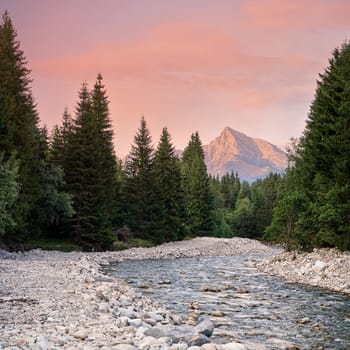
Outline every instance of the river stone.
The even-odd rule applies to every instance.
[[[119,344],[115,346],[114,345],[113,350],[136,350],[138,349],[134,346],[129,344]]]
[[[157,322],[162,322],[164,319],[163,315],[156,312],[148,312],[147,314],[149,318],[153,319]]]
[[[176,314],[172,315],[171,314],[171,318],[175,326],[176,325],[181,325],[183,321],[181,316],[175,315]]]
[[[232,342],[233,343],[228,343],[223,345],[222,348],[224,350],[247,350],[246,346],[244,346],[244,345],[240,343],[236,343]]]
[[[143,320],[145,321],[143,322],[145,322],[151,326],[155,326],[157,323],[157,321],[151,318],[147,318]]]
[[[179,343],[171,345],[170,349],[173,350],[186,350],[188,349],[188,345],[186,343],[180,342],[182,343]]]
[[[221,346],[216,344],[210,343],[206,343],[208,344],[205,344],[201,346],[201,350],[216,350],[221,349]]]
[[[323,261],[319,260],[318,259],[315,263],[313,268],[315,272],[319,273],[323,271],[327,266],[328,268],[328,264]]]
[[[120,314],[120,316],[122,316],[126,317],[130,319],[134,319],[139,318],[139,315],[135,312],[134,311],[122,308],[119,308],[118,310]]]
[[[195,333],[193,327],[187,326],[174,326],[166,325],[164,326],[159,326],[153,327],[146,331],[145,334],[147,336],[151,336],[155,338],[170,337],[174,343],[177,343],[182,341],[186,343],[188,343],[192,338]]]
[[[219,310],[214,310],[211,315],[214,317],[222,317],[226,315],[221,311]]]
[[[85,340],[88,336],[88,332],[85,330],[80,330],[76,332],[73,335],[74,338],[81,340]]]
[[[214,327],[213,323],[209,320],[207,319],[205,319],[199,323],[195,328],[195,331],[200,334],[203,334],[208,337],[211,337],[214,331]]]
[[[160,340],[155,338],[156,337],[148,336],[144,338],[139,345],[139,350],[147,350],[152,346],[157,345],[161,345],[161,341]]]
[[[102,313],[109,313],[110,309],[109,308],[109,304],[107,303],[101,303],[99,306],[97,311],[101,312]]]
[[[202,345],[210,342],[210,339],[206,336],[203,334],[195,334],[191,339],[188,344],[190,345],[188,346],[200,346]]]
[[[130,324],[128,325],[135,327],[135,328],[139,328],[143,323],[143,321],[141,319],[137,318],[135,319],[130,319],[128,323]]]

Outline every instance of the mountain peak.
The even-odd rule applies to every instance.
[[[219,136],[208,145],[204,147],[208,172],[213,175],[217,175],[222,176],[228,172],[237,171],[240,178],[251,182],[259,178],[265,177],[271,172],[280,173],[284,171],[287,166],[287,158],[285,153],[276,146],[262,139],[255,139],[229,127],[225,127]]]

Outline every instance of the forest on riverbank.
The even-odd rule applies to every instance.
[[[84,82],[78,93],[78,99],[74,116],[65,110],[60,124],[50,132],[40,125],[40,120],[32,94],[30,72],[13,23],[5,11],[0,24],[0,244],[7,249],[38,246],[52,242],[66,245],[71,249],[100,250],[124,248],[131,238],[156,244],[198,236],[232,237],[236,236],[263,239],[285,244],[288,249],[296,248],[309,249],[315,246],[350,249],[350,44],[346,42],[334,52],[325,73],[321,75],[303,136],[289,149],[289,166],[284,176],[274,174],[250,184],[239,179],[239,174],[231,173],[220,178],[208,176],[205,164],[203,148],[198,131],[192,134],[181,158],[177,156],[169,131],[164,128],[155,148],[146,121],[143,116],[126,162],[116,158],[107,91],[101,74],[97,75],[96,82],[91,89]]]

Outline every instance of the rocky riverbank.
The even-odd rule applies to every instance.
[[[260,261],[256,262],[257,267],[264,272],[284,276],[288,281],[312,284],[343,292],[349,292],[350,255],[331,250],[314,251],[312,255],[288,253],[277,254],[282,250],[267,246],[253,240],[238,238],[228,239],[198,238],[190,241],[174,242],[151,248],[135,248],[120,252],[90,253],[74,252],[70,253],[50,252],[36,250],[24,253],[14,253],[0,252],[0,349],[33,349],[37,350],[54,349],[177,350],[258,350],[269,349],[263,344],[252,346],[248,341],[242,344],[235,339],[226,344],[211,344],[211,336],[215,330],[210,320],[201,318],[195,303],[189,305],[191,313],[187,319],[168,311],[164,306],[143,296],[122,280],[114,277],[106,276],[100,267],[114,261],[153,259],[172,259],[184,257],[215,256],[224,256],[247,253],[259,253],[270,254],[272,258],[264,262]],[[284,345],[280,349],[298,349],[292,345]],[[328,282],[323,284],[323,278]]]
[[[101,264],[106,264],[110,261],[120,261],[130,259],[154,259],[188,257],[211,255],[228,255],[255,252],[274,253],[273,249],[252,240],[235,238],[229,239],[198,238],[191,241],[169,243],[155,248],[136,248],[120,252],[92,253],[65,253],[36,250],[24,253],[12,253],[0,252],[0,349],[74,349],[167,350],[213,350],[217,349],[226,350],[252,349],[248,346],[234,341],[227,344],[211,344],[210,339],[215,327],[209,320],[200,318],[196,311],[196,304],[191,305],[193,315],[187,319],[171,313],[164,307],[138,293],[122,280],[104,275],[101,271]]]
[[[350,295],[350,252],[341,252],[336,249],[315,249],[310,253],[286,252],[273,256],[267,260],[256,262],[255,266],[261,271],[271,275],[282,276],[287,282],[294,283],[298,283],[322,288],[336,292]]]

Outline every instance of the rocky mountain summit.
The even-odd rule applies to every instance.
[[[241,180],[245,180],[252,182],[257,179],[267,176],[270,172],[277,173],[281,173],[287,168],[287,160],[286,153],[276,146],[264,140],[252,138],[227,126],[217,138],[204,147],[206,163],[209,174],[222,176],[233,171],[238,173]]]

